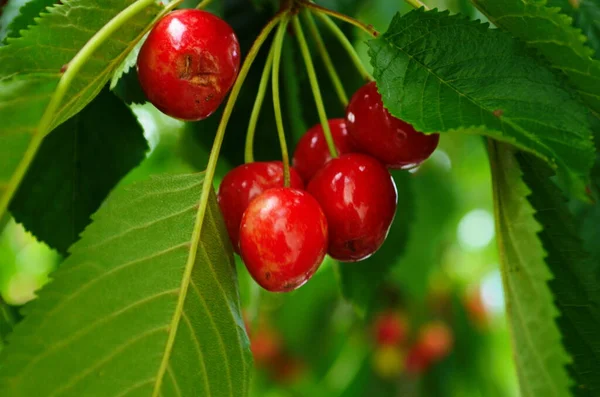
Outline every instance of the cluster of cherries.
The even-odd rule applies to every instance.
[[[218,199],[234,250],[240,254],[253,278],[265,289],[280,292],[293,290],[305,283],[315,272],[327,254],[339,261],[354,262],[371,256],[384,242],[395,214],[397,202],[397,191],[388,169],[408,169],[421,163],[435,150],[439,138],[437,134],[425,135],[418,132],[409,124],[392,116],[384,107],[374,82],[369,82],[354,94],[347,108],[345,118],[329,120],[328,124],[339,157],[331,158],[321,124],[311,128],[301,140],[294,154],[289,186],[284,187],[284,170],[281,162],[257,162],[240,166],[229,172],[222,181],[218,194]],[[224,20],[204,11],[188,9],[170,13],[155,25],[139,53],[137,66],[141,86],[149,100],[164,113],[183,120],[201,120],[213,113],[223,100],[237,77],[240,59],[239,43],[232,29]]]
[[[314,126],[300,140],[294,154],[289,187],[283,187],[283,165],[279,162],[256,162],[239,166],[228,173],[221,183],[218,198],[234,249],[240,254],[253,278],[264,288],[271,291],[288,291],[298,288],[312,276],[323,260],[326,253],[338,261],[355,262],[367,258],[380,248],[387,235],[395,214],[397,203],[397,192],[395,184],[387,168],[405,169],[418,165],[434,151],[439,139],[438,135],[425,135],[418,132],[408,124],[390,115],[384,107],[374,82],[369,82],[354,94],[348,106],[345,119],[329,119],[329,126],[339,157],[332,159],[321,124]]]
[[[373,357],[373,364],[375,371],[383,378],[394,378],[403,372],[413,375],[419,375],[427,371],[433,364],[442,360],[451,352],[454,342],[454,336],[450,327],[444,322],[437,320],[424,323],[411,338],[408,320],[399,311],[389,310],[380,313],[375,318],[373,325],[373,334],[376,347]]]

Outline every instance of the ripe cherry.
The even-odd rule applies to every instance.
[[[407,333],[407,327],[405,319],[399,313],[392,311],[379,313],[374,322],[375,339],[378,345],[398,345],[405,341]]]
[[[251,200],[270,188],[283,187],[284,183],[283,166],[282,162],[278,161],[270,162],[258,162],[250,163],[239,166],[228,172],[221,182],[217,197],[234,250],[239,253],[239,233],[240,225],[243,214]],[[291,187],[299,189],[303,189],[304,185],[301,178],[295,170],[291,167],[290,172],[290,179]]]
[[[282,338],[278,332],[270,328],[263,326],[254,332],[251,338],[251,349],[255,362],[258,367],[266,367],[272,364],[282,354],[283,348]]]
[[[328,254],[337,260],[350,262],[362,260],[374,253],[384,242],[394,217],[397,203],[397,193],[395,184],[388,171],[380,162],[369,156],[350,152],[328,162],[312,179],[307,188],[308,192],[314,196],[321,205],[328,221],[330,239],[329,240]]]
[[[332,159],[323,131],[322,125],[319,123],[308,130],[298,143],[293,158],[293,165],[306,183],[320,170],[325,163]],[[338,155],[353,152],[345,120],[339,118],[329,120],[328,122]]]
[[[454,340],[452,330],[443,322],[436,321],[426,324],[419,332],[418,342],[432,361],[436,361],[441,359],[448,355],[452,348]]]
[[[426,135],[416,131],[411,125],[391,115],[383,105],[381,96],[378,92],[375,82],[369,82],[358,89],[351,99],[347,108],[346,119],[349,133],[355,147],[362,152],[372,155],[390,168],[397,169],[407,169],[417,166],[429,157],[437,147],[440,135],[436,134]]]
[[[141,86],[150,102],[163,112],[173,117],[185,120],[201,120],[213,113],[220,104],[233,84],[238,74],[240,59],[240,47],[234,31],[225,21],[208,12],[192,9],[185,9],[172,12],[159,21],[151,31],[141,49],[137,61],[138,74]]]
[[[253,200],[245,211],[241,222],[239,239],[241,256],[248,270],[257,283],[269,291],[278,292],[290,291],[303,285],[315,272],[323,260],[327,248],[328,230],[326,218],[318,202],[306,192],[292,188],[275,188],[266,191]]]
[[[431,366],[432,362],[431,358],[424,347],[421,344],[417,343],[409,349],[405,358],[404,366],[407,372],[414,375],[418,375],[423,373]]]

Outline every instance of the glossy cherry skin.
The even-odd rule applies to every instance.
[[[266,191],[252,201],[244,213],[240,228],[240,246],[241,256],[249,272],[257,283],[267,290],[274,292],[285,292],[299,288],[313,275],[323,261],[327,248],[328,230],[326,218],[318,202],[306,192],[291,188],[275,188]]]
[[[323,131],[322,125],[319,123],[308,130],[299,141],[296,147],[293,158],[293,165],[306,183],[320,170],[324,164],[332,159]],[[349,153],[353,151],[351,142],[346,125],[345,119],[340,118],[328,120],[328,122],[338,155]]]
[[[179,119],[192,121],[206,118],[218,108],[237,77],[240,60],[240,47],[234,31],[225,21],[208,12],[192,9],[185,9],[172,12],[159,21],[154,27],[140,50],[137,61],[138,75],[141,86],[149,101],[166,114]]]
[[[268,189],[284,186],[283,164],[279,161],[273,161],[271,162],[257,162],[241,165],[228,172],[223,179],[220,185],[217,197],[234,250],[239,254],[239,232],[241,220],[244,212],[253,199]],[[299,189],[303,189],[304,185],[298,173],[292,168],[290,168],[290,179],[291,187]]]
[[[346,117],[348,131],[354,145],[357,150],[375,157],[388,167],[394,169],[408,169],[417,166],[429,157],[437,147],[439,140],[439,134],[426,135],[416,131],[411,125],[397,118],[393,117],[383,105],[381,97],[374,82],[369,82],[363,86],[353,95],[347,108]]]
[[[350,153],[328,162],[312,179],[307,188],[308,192],[320,203],[327,218],[330,234],[328,252],[334,259],[347,262],[359,261],[372,255],[384,242],[394,217],[397,204],[397,193],[395,184],[388,171],[378,160],[364,154]]]
[[[374,324],[375,337],[378,345],[399,345],[405,341],[407,334],[407,326],[404,317],[397,313],[392,311],[388,311],[379,314],[376,318]]]

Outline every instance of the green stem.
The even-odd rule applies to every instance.
[[[287,13],[283,20],[279,26],[273,43],[274,51],[274,56],[272,70],[272,84],[273,102],[276,125],[281,149],[284,172],[284,187],[290,187],[290,181],[289,158],[287,147],[283,122],[280,99],[279,86],[279,73],[283,43],[286,30],[289,20]]]
[[[412,7],[417,9],[422,7],[426,10],[429,10],[430,8],[422,2],[419,0],[405,0],[406,2],[407,3],[412,6]]]
[[[138,0],[120,12],[97,32],[87,42],[68,64],[64,73],[60,79],[44,113],[41,118],[29,145],[9,183],[8,189],[4,193],[0,199],[0,217],[2,216],[34,157],[44,137],[50,132],[55,115],[73,80],[94,52],[102,45],[120,28],[130,19],[149,6],[155,4],[155,0]],[[163,15],[184,0],[178,0],[169,4],[159,15]]]
[[[337,158],[338,156],[337,152],[331,133],[327,117],[318,82],[318,80],[310,54],[310,51],[307,44],[299,19],[294,16],[293,24],[296,35],[306,67],[313,94],[324,134],[330,153],[333,158]]]
[[[348,54],[358,71],[365,80],[371,81],[374,79],[364,66],[361,60],[354,47],[343,32],[336,23],[329,18],[326,14],[318,12],[315,9],[315,14],[327,27],[336,38],[337,38]]]
[[[183,280],[190,280],[194,266],[196,252],[200,243],[201,234],[210,196],[213,189],[213,181],[220,151],[228,122],[231,116],[235,103],[252,64],[256,58],[259,51],[269,34],[280,21],[283,15],[280,13],[270,20],[257,37],[248,53],[226,103],[216,134],[204,176],[194,228],[188,261],[184,270]],[[168,337],[165,349],[165,354],[160,365],[152,397],[159,397],[163,378],[168,366],[170,355],[174,345],[180,316],[174,316],[170,327],[171,331]],[[175,309],[176,313],[182,313],[189,283],[184,282],[181,287],[177,304]]]
[[[207,7],[212,1],[213,0],[202,0],[195,8],[199,10],[201,10]]]
[[[250,163],[254,162],[253,150],[256,127],[266,91],[273,62],[274,50],[275,46],[272,46],[269,52],[261,77],[256,99],[251,114],[246,137],[245,150],[245,163]]]
[[[310,12],[306,11],[302,13],[311,34],[316,44],[322,59],[329,74],[337,94],[344,109],[348,103],[348,99],[340,79],[338,75],[320,34],[317,26]]]
[[[372,25],[367,25],[356,19],[344,14],[331,10],[308,1],[302,0],[300,3],[304,6],[310,9],[317,14],[326,14],[335,18],[343,21],[353,25],[361,29],[374,38],[376,38],[380,33],[371,26]]]

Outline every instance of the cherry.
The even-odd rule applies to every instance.
[[[251,349],[255,362],[258,367],[266,367],[273,363],[282,353],[282,339],[279,333],[270,328],[263,327],[256,330],[256,331],[251,338]]]
[[[409,349],[405,358],[404,366],[407,372],[414,375],[418,375],[424,373],[430,366],[432,362],[430,357],[425,348],[421,345],[417,343]]]
[[[390,379],[397,378],[402,372],[404,369],[405,361],[404,353],[396,347],[387,345],[388,346],[380,346],[373,352],[372,361],[373,368],[376,374],[385,379]]]
[[[226,22],[211,13],[194,9],[186,9],[172,12],[163,18],[155,25],[141,49],[137,61],[138,74],[141,86],[150,102],[163,112],[173,117],[184,120],[201,120],[213,113],[220,104],[233,84],[238,74],[240,59],[240,47],[234,31]]]
[[[426,324],[419,332],[418,343],[420,344],[431,360],[437,361],[443,358],[449,354],[452,348],[454,338],[452,331],[445,323],[437,321]]]
[[[284,186],[283,165],[281,161],[273,161],[271,162],[257,162],[241,165],[228,172],[222,180],[217,197],[223,215],[230,239],[236,252],[239,253],[239,233],[240,225],[243,214],[251,200],[270,188],[280,187]],[[304,185],[298,173],[292,168],[290,170],[290,179],[291,187],[299,189],[303,189]]]
[[[381,346],[390,345],[399,345],[405,340],[407,332],[407,327],[405,319],[397,312],[390,311],[388,312],[381,313],[375,318],[374,325],[375,337],[377,344]]]
[[[374,253],[384,242],[394,217],[397,203],[397,193],[395,184],[388,171],[380,162],[369,156],[350,152],[328,162],[312,179],[307,188],[308,192],[314,196],[321,205],[327,218],[330,236],[328,254],[337,260],[350,262],[362,260]]]
[[[293,156],[293,166],[307,183],[325,163],[332,159],[323,131],[322,125],[319,123],[308,130],[299,141]],[[346,124],[344,119],[339,118],[329,120],[328,122],[338,155],[348,153],[353,151]]]
[[[372,155],[390,168],[397,169],[407,169],[417,166],[429,157],[437,147],[440,135],[436,134],[426,135],[416,131],[411,125],[391,115],[384,106],[380,95],[377,90],[375,82],[369,82],[358,89],[351,99],[347,108],[346,119],[349,133],[355,147],[362,152]]]
[[[275,292],[291,291],[303,285],[315,272],[323,260],[327,246],[328,231],[326,218],[318,202],[306,192],[292,188],[274,188],[266,191],[251,201],[242,218],[239,235],[241,256],[249,272],[258,284],[267,290]]]

